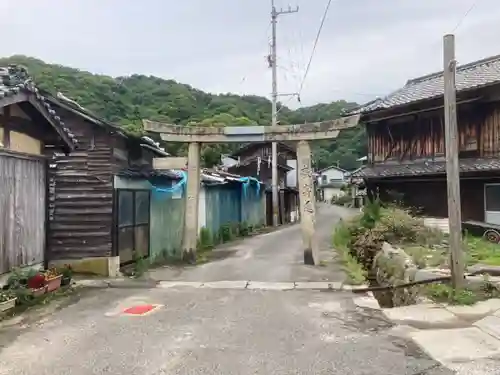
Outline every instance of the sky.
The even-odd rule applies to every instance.
[[[269,95],[271,91],[271,73],[266,60],[271,32],[270,25],[270,0],[23,0],[21,6],[19,0],[0,0],[0,12],[3,16],[0,25],[0,56],[22,54],[96,73],[117,76],[136,74],[153,75],[185,83],[208,92]],[[301,93],[302,106],[342,99],[362,103],[383,96],[400,87],[409,79],[442,70],[442,36],[453,31],[456,36],[456,52],[458,63],[462,64],[500,53],[500,0],[333,0]],[[299,91],[327,0],[275,0],[278,9],[299,6],[299,12],[280,16],[277,25],[278,54],[278,92],[285,94]],[[284,96],[280,99],[287,105],[294,108],[300,105],[294,96]],[[473,9],[463,18],[473,4]]]

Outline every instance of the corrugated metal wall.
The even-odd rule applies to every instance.
[[[263,202],[262,202],[264,194],[264,188],[262,187],[257,191],[256,185],[252,184],[247,189],[246,194],[242,193],[241,202],[241,220],[246,223],[250,225],[261,225],[265,223],[265,211]]]
[[[150,260],[153,262],[158,259],[169,257],[170,258],[180,258],[181,254],[184,224],[185,204],[185,193],[180,196],[177,194],[157,192],[153,189],[151,197],[151,220],[150,243]],[[160,188],[170,186],[155,185]]]
[[[212,234],[218,233],[219,229],[226,224],[237,223],[241,221],[241,196],[242,192],[240,184],[232,184],[230,185],[225,185],[205,186],[206,192],[206,227],[210,230]]]
[[[1,151],[0,156],[0,274],[10,271],[13,267],[26,266],[43,262],[45,239],[45,212],[46,202],[45,161],[39,158],[16,156]]]

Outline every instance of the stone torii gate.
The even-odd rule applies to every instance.
[[[189,143],[188,156],[188,166],[187,193],[183,241],[182,260],[195,263],[198,234],[198,202],[200,186],[200,148],[202,143],[244,143],[282,141],[290,141],[297,142],[297,161],[300,201],[301,224],[304,250],[304,264],[317,265],[319,262],[319,251],[315,231],[315,199],[312,168],[311,167],[311,152],[309,141],[336,138],[341,130],[354,127],[359,123],[359,114],[334,120],[296,125],[262,126],[206,127],[169,125],[143,119],[144,129],[149,132],[160,133],[162,139],[167,142],[174,142]]]

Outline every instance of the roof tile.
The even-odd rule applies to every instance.
[[[75,145],[78,143],[75,136],[67,127],[48,102],[46,98],[42,95],[25,68],[17,65],[10,65],[7,67],[0,67],[0,98],[3,98],[15,95],[23,91],[33,94],[36,99],[47,111],[49,115],[65,134],[70,141]]]
[[[379,98],[353,110],[349,114],[362,113],[367,113],[382,109],[386,109],[419,101],[435,98],[443,95],[444,91],[443,71],[407,81],[405,86],[383,98]],[[456,88],[458,92],[489,85],[500,82],[500,55],[498,55],[457,67],[456,74]]]

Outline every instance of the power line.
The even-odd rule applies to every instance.
[[[458,29],[469,14],[475,7],[479,1],[480,0],[475,0],[469,8],[461,18],[458,22],[454,29],[452,30],[452,34],[453,33]]]
[[[323,15],[316,37],[308,64],[307,65],[305,73],[299,89],[298,95],[300,96],[301,93],[306,79],[310,69],[311,65],[320,36],[331,4],[333,0],[328,0],[328,2]]]

